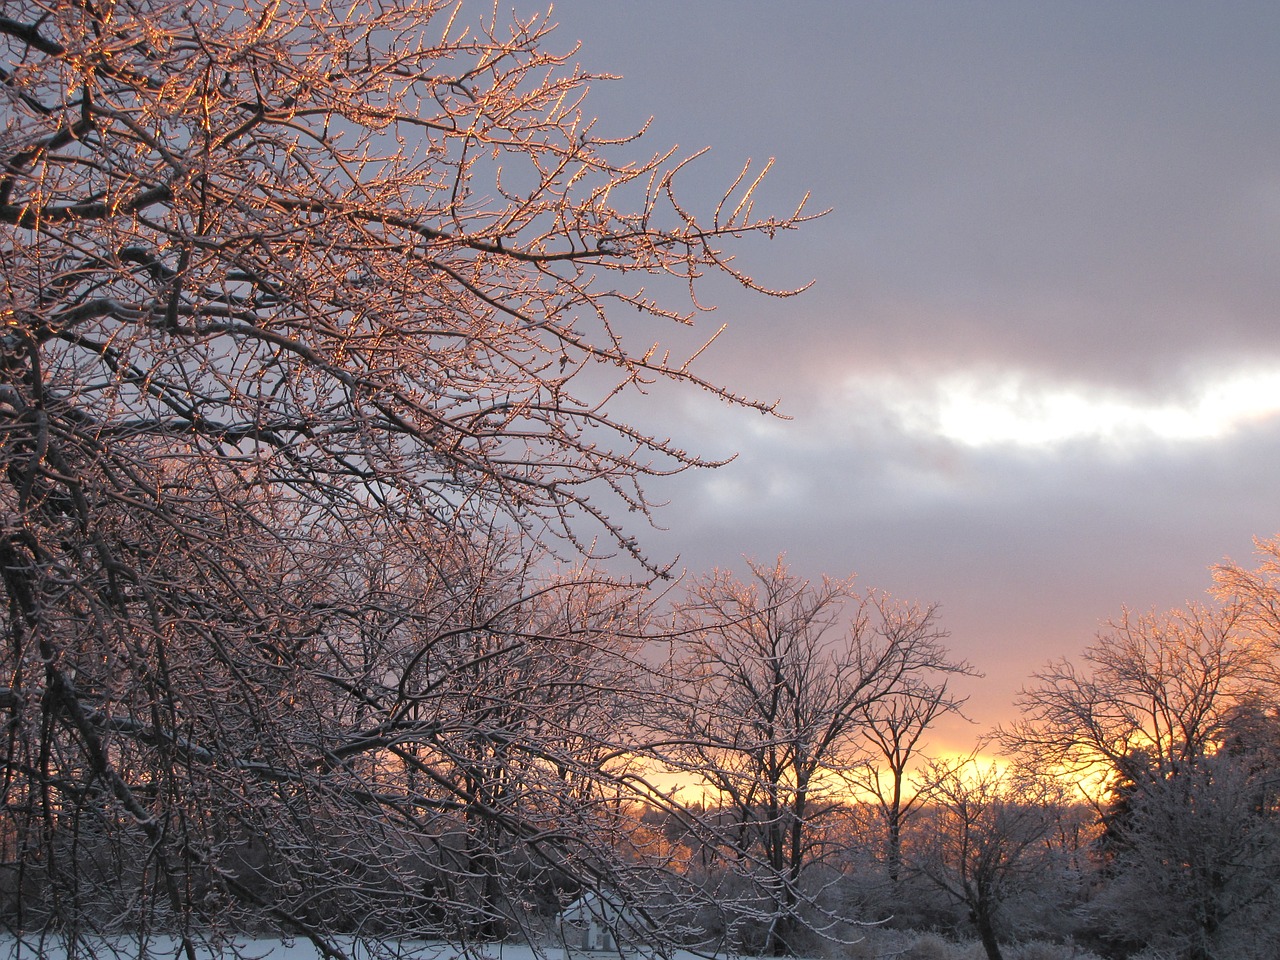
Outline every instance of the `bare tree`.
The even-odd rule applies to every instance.
[[[1259,614],[1243,597],[1218,608],[1197,606],[1163,615],[1125,616],[1085,652],[1083,668],[1061,660],[1036,676],[1040,684],[1023,692],[1024,719],[1002,732],[1003,741],[1050,773],[1102,774],[1108,791],[1098,804],[1103,830],[1098,839],[1108,882],[1094,909],[1109,934],[1143,946],[1174,947],[1187,957],[1247,956],[1240,932],[1257,928],[1258,905],[1267,901],[1275,872],[1274,788],[1265,758],[1272,754],[1271,727],[1258,685],[1267,674],[1267,646],[1259,642]],[[1240,590],[1244,578],[1218,580]]]
[[[712,811],[730,821],[720,824],[729,855],[753,878],[763,905],[746,910],[765,930],[757,947],[770,954],[795,953],[806,924],[803,908],[814,905],[816,893],[804,887],[806,869],[823,861],[835,848],[826,834],[847,798],[848,777],[860,759],[866,712],[888,698],[908,691],[932,673],[954,669],[930,614],[877,593],[857,594],[852,581],[827,578],[815,583],[793,576],[781,557],[772,567],[749,562],[751,577],[745,582],[722,570],[693,581],[676,612],[674,632],[683,638],[682,651],[672,666],[674,700],[663,705],[674,744],[663,755],[670,767],[698,778],[715,799]],[[818,920],[808,925],[822,931],[828,921]]]
[[[1043,840],[1052,832],[1060,797],[1047,780],[971,760],[954,766],[936,764],[929,779],[935,784],[930,797],[937,815],[912,865],[966,910],[990,960],[1003,960],[1000,945],[1004,932],[1001,915],[1005,903],[1033,883],[1032,876],[1045,865]]]
[[[1269,539],[1255,538],[1254,544],[1258,562],[1252,569],[1230,561],[1213,566],[1213,593],[1225,604],[1238,611],[1239,624],[1255,648],[1257,658],[1257,684],[1260,688],[1274,691],[1280,684],[1280,535]]]
[[[1217,608],[1193,605],[1164,615],[1125,613],[1082,654],[1082,667],[1065,660],[1054,662],[1035,675],[1036,684],[1019,695],[1024,717],[1000,733],[1004,743],[1047,766],[1083,776],[1090,773],[1135,775],[1137,761],[1152,775],[1163,776],[1212,751],[1220,740],[1223,713],[1250,689],[1258,667],[1257,650],[1239,629],[1240,611],[1236,606]]]
[[[452,856],[461,829],[475,873],[488,876],[479,821],[542,862],[591,883],[610,873],[597,841],[613,815],[580,789],[617,750],[560,747],[550,731],[578,722],[535,695],[586,644],[613,656],[613,617],[586,611],[572,625],[546,617],[545,601],[578,588],[542,586],[490,557],[508,534],[585,549],[597,533],[648,564],[613,511],[650,511],[642,480],[708,462],[614,417],[609,400],[657,381],[699,385],[729,403],[772,410],[700,378],[691,362],[627,337],[614,310],[684,322],[694,310],[653,302],[633,278],[676,277],[692,286],[709,270],[762,290],[721,247],[743,233],[773,234],[806,219],[753,214],[760,176],[744,172],[704,219],[678,198],[674,182],[685,161],[666,151],[633,162],[624,140],[601,139],[581,103],[590,79],[548,48],[548,19],[474,21],[468,9],[438,0],[353,4],[311,0],[31,2],[7,5],[0,19],[0,225],[0,460],[0,570],[6,603],[4,841],[22,923],[56,920],[67,931],[166,924],[191,939],[205,926],[266,918],[335,952],[335,929],[370,930],[419,909],[423,929],[451,930],[432,905],[475,902],[423,893],[423,877]],[[85,873],[89,846],[103,850],[101,878]],[[341,913],[320,901],[341,892]]]
[[[890,882],[896,884],[901,874],[903,828],[928,794],[931,785],[920,769],[928,766],[921,752],[926,734],[940,718],[960,713],[965,701],[951,690],[951,678],[956,675],[976,675],[970,664],[941,656],[937,662],[915,672],[896,691],[864,706],[861,717],[862,733],[868,747],[866,763],[850,774],[859,789],[874,799],[884,825],[886,841],[885,856]],[[896,608],[880,608],[886,634],[897,635],[895,642],[906,645],[924,643],[941,645],[948,635],[937,623],[937,608],[903,605]]]

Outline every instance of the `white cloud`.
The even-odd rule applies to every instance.
[[[1067,442],[1089,440],[1118,445],[1147,441],[1202,441],[1226,438],[1244,427],[1280,415],[1280,370],[1237,370],[1200,383],[1177,398],[1156,400],[1137,393],[1078,384],[1042,383],[1017,373],[952,372],[931,380],[911,381],[898,376],[851,380],[842,402],[865,402],[871,396],[889,413],[896,425],[908,435],[939,438],[970,448],[1005,447],[1048,449]]]

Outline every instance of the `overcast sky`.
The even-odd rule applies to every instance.
[[[561,42],[582,41],[579,63],[624,79],[594,88],[587,107],[615,134],[655,117],[647,147],[714,148],[685,184],[686,197],[711,199],[746,158],[778,160],[761,202],[782,214],[805,192],[832,214],[797,233],[744,249],[741,264],[773,286],[816,281],[809,293],[787,301],[751,298],[725,284],[706,326],[731,325],[703,371],[740,389],[782,402],[788,423],[709,405],[701,394],[659,399],[662,425],[709,454],[740,453],[736,462],[718,472],[684,476],[655,489],[672,502],[644,543],[698,571],[785,552],[797,572],[848,574],[907,598],[940,603],[954,649],[988,674],[969,686],[977,727],[948,734],[963,740],[1009,716],[1014,692],[1050,657],[1076,654],[1121,607],[1162,609],[1205,597],[1209,565],[1226,557],[1250,561],[1252,536],[1280,533],[1280,21],[1280,4],[1099,3],[619,2],[567,0],[555,4]]]

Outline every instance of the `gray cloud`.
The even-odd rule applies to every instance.
[[[1205,350],[1236,352],[1271,344],[1271,314],[1280,286],[1280,128],[1274,121],[1280,64],[1258,37],[1276,35],[1280,16],[1261,6],[1081,5],[1031,12],[1021,5],[850,4],[803,8],[753,3],[589,9],[577,3],[557,6],[567,32],[588,37],[584,58],[618,66],[631,79],[603,90],[602,111],[616,106],[626,116],[658,115],[653,138],[717,147],[699,186],[717,186],[742,156],[780,156],[774,191],[781,200],[808,188],[837,214],[801,240],[769,250],[766,273],[818,278],[819,286],[803,308],[809,339],[850,335],[892,352],[1009,355],[1052,373],[1158,380],[1161,371]],[[777,309],[730,303],[753,330]]]
[[[583,64],[627,76],[592,93],[592,105],[616,132],[656,115],[651,145],[715,146],[684,184],[697,197],[724,186],[746,156],[779,158],[763,199],[782,209],[807,190],[834,214],[792,236],[746,245],[740,262],[774,285],[817,280],[814,290],[797,300],[763,301],[724,283],[708,330],[726,320],[731,327],[703,369],[713,377],[784,403],[791,424],[706,408],[679,396],[656,396],[640,416],[698,448],[742,457],[719,473],[678,477],[657,489],[673,503],[659,517],[671,531],[645,537],[656,553],[678,553],[695,569],[785,550],[806,573],[858,571],[868,583],[943,605],[958,648],[991,674],[981,691],[984,720],[997,716],[1026,674],[1050,655],[1077,651],[1120,606],[1167,606],[1204,595],[1208,565],[1228,553],[1247,561],[1251,537],[1280,531],[1274,488],[1280,456],[1280,423],[1265,419],[1211,440],[1172,441],[1136,432],[1122,444],[1085,437],[1056,447],[968,447],[924,432],[883,384],[917,384],[914,402],[927,406],[948,374],[969,372],[1145,404],[1189,404],[1218,378],[1245,368],[1280,368],[1276,311],[1280,293],[1280,63],[1274,54],[1280,9],[1266,4],[877,4],[676,3],[613,5],[561,0],[555,7],[565,41],[584,40]]]
[[[819,429],[799,443],[785,432],[773,438],[715,435],[743,450],[739,460],[714,474],[689,474],[670,484],[671,505],[660,515],[669,532],[653,538],[657,546],[679,553],[692,570],[736,563],[742,554],[765,558],[784,551],[804,573],[857,571],[864,582],[910,598],[941,603],[957,649],[987,672],[987,680],[973,687],[976,715],[988,724],[1007,714],[1009,698],[1031,673],[1049,659],[1077,651],[1122,607],[1163,608],[1206,598],[1210,565],[1227,555],[1248,562],[1252,536],[1280,532],[1280,513],[1272,506],[1276,465],[1280,460],[1280,419],[1257,424],[1226,439],[1177,444],[1155,441],[1123,449],[1085,440],[1038,452],[1010,447],[974,450],[947,441],[894,433],[891,420],[872,427],[850,443],[823,445]]]

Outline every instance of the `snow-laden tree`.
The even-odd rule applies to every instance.
[[[332,947],[334,931],[498,932],[512,913],[496,901],[494,876],[628,888],[609,855],[614,807],[600,801],[620,722],[609,714],[638,614],[614,587],[531,578],[523,561],[539,544],[585,549],[598,537],[644,561],[617,511],[649,512],[642,480],[705,461],[616,417],[610,401],[663,380],[707,389],[727,402],[771,410],[700,378],[690,354],[675,357],[630,331],[641,320],[687,321],[684,307],[649,299],[644,282],[722,273],[760,290],[722,248],[735,237],[787,230],[805,217],[759,218],[752,210],[759,177],[745,172],[718,203],[685,204],[675,190],[682,159],[601,138],[582,106],[589,78],[548,47],[548,19],[506,20],[443,0],[187,2],[183,0],[16,0],[0,12],[0,578],[4,592],[4,879],[12,923],[79,931],[163,924],[186,933],[220,924],[269,922]]]
[[[1258,768],[1247,754],[1223,751],[1200,759],[1171,776],[1149,782],[1127,799],[1123,816],[1114,818],[1109,831],[1106,883],[1090,911],[1105,937],[1121,944],[1151,946],[1166,955],[1195,960],[1273,957],[1280,934],[1275,912],[1280,904],[1280,822],[1276,818],[1274,769]]]
[[[673,631],[682,641],[670,667],[669,695],[658,703],[668,744],[658,759],[704,786],[709,806],[708,831],[753,889],[736,904],[742,922],[759,931],[750,947],[772,955],[796,953],[808,931],[830,932],[840,919],[821,910],[820,886],[809,879],[839,848],[832,831],[850,796],[851,778],[863,762],[868,716],[890,700],[935,690],[938,677],[969,669],[951,660],[932,611],[894,600],[883,593],[856,591],[852,578],[810,581],[792,574],[781,557],[773,566],[749,562],[750,575],[745,581],[724,570],[693,579],[676,609]]]

